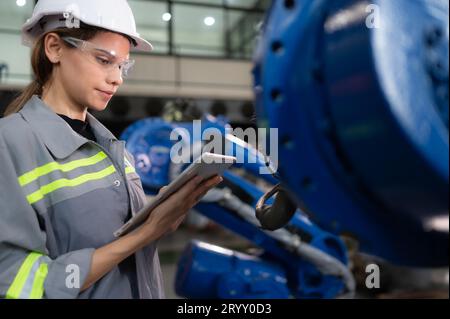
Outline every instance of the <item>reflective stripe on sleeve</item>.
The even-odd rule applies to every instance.
[[[42,298],[44,291],[44,284],[48,271],[48,265],[44,262],[51,259],[41,254],[32,251],[25,259],[22,264],[6,294],[7,299],[31,298],[38,299]]]

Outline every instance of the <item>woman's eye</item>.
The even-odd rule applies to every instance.
[[[109,60],[101,57],[96,57],[97,60],[100,64],[105,65],[109,65],[112,63]]]

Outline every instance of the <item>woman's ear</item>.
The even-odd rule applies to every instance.
[[[56,33],[52,32],[51,32],[44,36],[45,37],[44,41],[45,53],[47,57],[50,61],[51,63],[56,64],[60,62],[60,60],[62,53],[63,48],[62,39]]]

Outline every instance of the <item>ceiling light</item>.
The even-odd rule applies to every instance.
[[[207,26],[211,26],[215,24],[215,19],[212,17],[206,17],[204,20],[204,24]]]
[[[170,21],[172,16],[171,15],[171,14],[167,12],[163,14],[162,17],[163,21],[167,21],[166,22]]]

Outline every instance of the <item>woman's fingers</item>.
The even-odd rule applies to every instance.
[[[186,214],[185,214],[180,217],[173,223],[169,229],[169,233],[176,231],[179,227],[182,222],[183,222],[186,217]]]
[[[198,185],[194,192],[191,193],[191,197],[195,198],[199,196],[201,194],[206,192],[217,185],[222,181],[222,177],[218,176],[215,176],[205,181]]]
[[[171,232],[177,229],[184,219],[189,211],[198,201],[204,195],[223,180],[221,176],[215,176],[204,181],[201,177],[195,177],[156,208],[154,212],[149,217],[149,223],[155,224],[156,229],[159,229],[163,233]],[[164,191],[163,187],[160,191]]]
[[[224,179],[220,176],[217,175],[203,181],[202,177],[198,176],[192,179],[188,182],[177,192],[172,195],[170,200],[174,205],[178,206],[177,210],[181,212],[188,210],[194,206],[202,196],[203,196],[212,188],[219,184]]]
[[[217,175],[200,184],[198,188],[192,193],[190,197],[190,201],[194,202],[193,206],[211,189],[218,185],[219,184],[223,181],[223,177]]]
[[[185,215],[183,215],[179,218],[178,219],[175,224],[175,228],[176,230],[185,219],[187,215],[186,213]]]
[[[210,189],[207,190],[198,195],[194,198],[195,204],[193,205],[195,205],[208,193]]]
[[[178,192],[176,192],[180,199],[184,199],[185,198],[197,188],[200,183],[201,183],[202,179],[200,176],[195,176],[197,177],[193,178],[183,186],[182,187]]]
[[[162,186],[158,192],[158,194],[161,194],[166,188],[167,190],[167,186],[163,186],[163,188]]]

